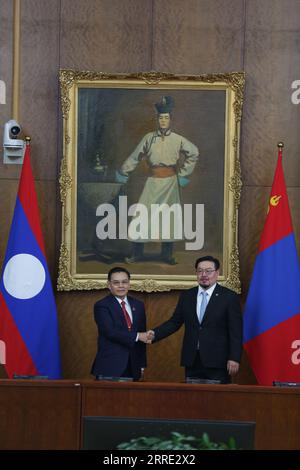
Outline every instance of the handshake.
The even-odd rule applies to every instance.
[[[147,344],[151,344],[154,339],[155,335],[155,334],[153,330],[149,330],[146,332],[139,332],[138,335],[138,340],[143,342]]]

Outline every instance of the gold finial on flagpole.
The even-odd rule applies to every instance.
[[[277,146],[279,149],[283,149],[284,145],[284,143],[280,141],[281,142],[278,142]]]
[[[26,145],[30,145],[31,139],[31,137],[29,136],[27,136],[25,137]]]

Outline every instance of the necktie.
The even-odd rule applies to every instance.
[[[132,322],[130,317],[126,309],[126,305],[125,301],[121,301],[121,305],[122,309],[126,322],[129,331],[130,331],[132,327]]]
[[[203,319],[207,305],[207,292],[203,291],[201,292],[202,298],[200,309],[199,316],[199,322],[201,323]]]

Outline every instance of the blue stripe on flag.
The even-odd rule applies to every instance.
[[[293,316],[300,313],[300,269],[298,261],[294,233],[280,240],[258,254],[256,259],[251,282],[244,313],[244,342],[248,341],[260,334]]]

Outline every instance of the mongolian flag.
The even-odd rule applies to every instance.
[[[279,146],[278,160],[271,192],[267,217],[261,237],[245,308],[244,315],[244,347],[247,352],[254,373],[260,385],[272,385],[274,381],[285,382],[300,382],[300,271],[287,194],[282,165],[282,147]]]
[[[30,148],[27,144],[17,197],[0,283],[0,334],[1,354],[7,374],[11,378],[15,375],[39,375],[54,379],[61,378],[58,327],[56,307],[45,255],[45,249],[40,224],[36,194],[30,161]]]

